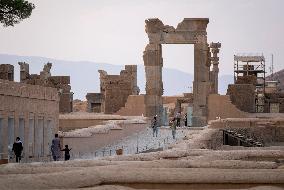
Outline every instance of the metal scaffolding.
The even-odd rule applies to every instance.
[[[255,84],[256,88],[255,99],[255,111],[258,112],[264,112],[264,103],[265,83],[265,59],[263,55],[234,55],[234,83],[235,81],[235,84],[239,77],[251,76],[255,76],[256,80]]]

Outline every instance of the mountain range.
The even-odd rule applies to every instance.
[[[280,91],[284,93],[284,69],[281,70],[275,73],[270,75],[267,77],[266,76],[266,80],[273,81],[278,81],[279,83],[279,89],[282,90]]]
[[[108,72],[108,74],[119,74],[122,69],[124,69],[124,65],[118,65],[106,63],[102,63],[86,61],[73,61],[61,60],[43,57],[33,56],[22,56],[14,55],[0,54],[0,64],[10,64],[14,65],[15,81],[19,81],[19,67],[18,62],[24,62],[29,63],[30,67],[30,74],[39,74],[43,67],[44,63],[51,62],[53,65],[51,71],[52,76],[59,75],[71,75],[71,86],[74,93],[74,99],[78,99],[85,100],[85,95],[89,92],[99,92],[100,86],[99,75],[98,70],[104,70]],[[193,74],[169,68],[163,68],[163,73],[164,95],[179,95],[185,92],[190,92],[192,84],[193,78]],[[225,94],[227,89],[228,84],[233,83],[233,75],[219,75],[219,94]],[[140,93],[145,93],[145,73],[143,65],[138,65],[137,74],[138,85],[140,89]]]

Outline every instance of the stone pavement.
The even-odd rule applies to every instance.
[[[177,128],[176,135],[176,139],[172,139],[172,131],[168,126],[166,127],[163,126],[158,129],[158,137],[153,137],[153,133],[152,128],[148,128],[138,133],[132,135],[120,140],[100,149],[93,153],[84,154],[76,155],[75,154],[71,155],[71,158],[76,159],[93,159],[101,157],[110,156],[116,155],[116,149],[123,149],[123,154],[133,154],[146,152],[150,152],[160,150],[168,149],[169,146],[184,138],[187,134],[195,130],[190,130],[190,128],[186,127]]]

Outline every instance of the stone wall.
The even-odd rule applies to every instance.
[[[208,98],[208,121],[213,120],[215,120],[217,117],[222,119],[229,118],[243,118],[247,117],[247,113],[244,112],[240,110],[233,104],[232,103],[229,96],[228,95],[224,95],[210,94]]]
[[[11,148],[17,136],[21,137],[24,147],[24,161],[35,158],[48,157],[50,154],[50,147],[51,141],[55,134],[58,130],[59,100],[57,89],[48,87],[44,87],[36,85],[32,85],[4,80],[0,80],[0,153],[4,153],[3,157],[7,159],[7,154],[12,155]]]
[[[126,65],[124,70],[120,71],[120,75],[108,75],[107,72],[103,71],[104,70],[99,70],[100,76],[100,83],[101,93],[103,97],[102,100],[102,104],[101,108],[103,113],[110,114],[117,112],[122,106],[123,108],[125,104],[129,95],[138,95],[140,90],[139,89],[137,85],[137,66],[135,65]]]
[[[70,80],[70,76],[51,76],[50,70],[52,66],[52,63],[49,63],[45,64],[43,69],[38,76],[38,74],[30,74],[29,71],[29,66],[28,64],[23,62],[19,62],[20,68],[20,81],[27,84],[44,86],[46,87],[50,87],[58,89],[60,99],[59,104],[59,109],[60,113],[68,113],[72,112],[73,108],[72,101],[73,103],[73,92],[71,92]]]
[[[278,113],[284,113],[284,93],[266,93],[265,96],[264,109],[264,113],[269,113],[274,109],[270,108],[271,106],[271,104],[275,104],[278,105]]]
[[[9,64],[0,64],[0,79],[12,81],[14,81],[14,66]]]
[[[237,133],[241,134],[247,138],[250,138],[256,141],[260,142],[265,146],[278,146],[284,143],[284,119],[282,118],[227,118],[229,119],[224,119],[212,121],[210,123],[209,128],[213,129],[228,129]],[[217,138],[221,139],[223,138],[221,130],[217,130],[219,131],[215,134]]]
[[[87,93],[86,97],[87,101],[87,110],[85,111],[89,112],[93,112],[98,113],[102,112],[102,107],[101,109],[103,97],[102,93]]]
[[[129,116],[139,116],[144,115],[146,114],[145,101],[145,95],[131,95],[129,96],[128,97],[127,102],[126,102],[124,107],[122,107],[119,111],[115,113],[116,115]]]
[[[254,113],[255,111],[255,86],[252,84],[231,84],[230,86],[229,84],[227,91],[227,95],[229,95],[232,103],[239,109],[242,111],[247,112]]]

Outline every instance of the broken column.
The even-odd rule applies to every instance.
[[[211,61],[211,62],[213,66],[211,73],[211,77],[212,87],[212,93],[214,94],[218,94],[218,80],[219,66],[218,68],[219,62],[219,58],[217,54],[219,53],[219,49],[221,48],[221,43],[213,43],[213,41],[210,45],[210,49],[212,54]]]
[[[29,79],[29,64],[24,62],[18,62],[18,63],[20,66],[20,82],[24,82],[25,80]]]
[[[151,44],[151,43],[146,46],[143,57],[144,61],[146,77],[146,92],[145,99],[146,111],[146,115],[147,117],[151,117],[157,115],[157,116],[161,116],[162,112],[162,96],[163,92],[162,71],[163,62],[162,57],[162,53],[161,44]]]

